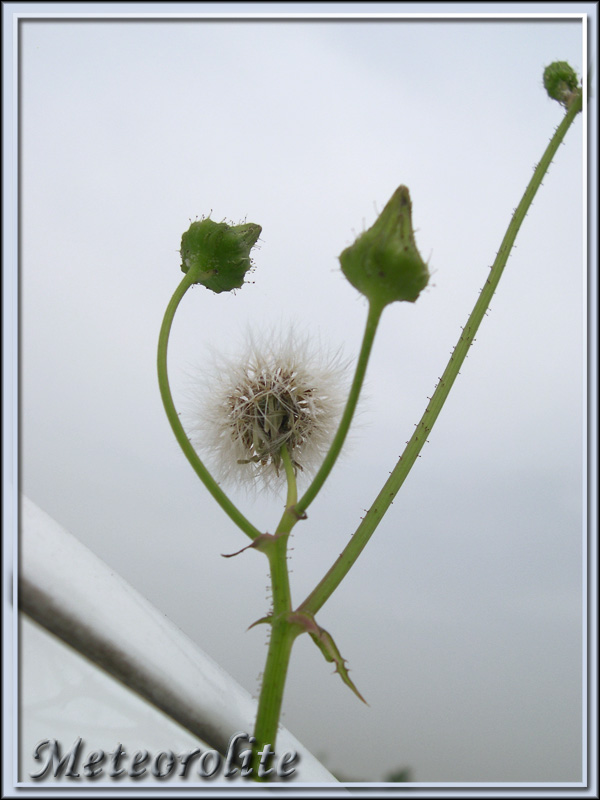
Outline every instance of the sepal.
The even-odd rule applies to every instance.
[[[251,267],[250,251],[257,241],[261,232],[261,226],[251,223],[246,223],[234,226],[229,225],[224,222],[218,223],[208,218],[193,222],[188,230],[182,236],[180,253],[182,259],[181,270],[187,274],[190,270],[195,282],[203,285],[216,293],[235,290],[243,285],[245,276]]]

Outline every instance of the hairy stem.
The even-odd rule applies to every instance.
[[[253,777],[258,780],[264,779],[258,775],[258,766],[261,752],[268,743],[274,750],[281,711],[284,689],[293,641],[301,631],[299,627],[289,622],[288,618],[292,608],[287,559],[287,545],[289,534],[299,518],[295,510],[297,495],[295,471],[286,444],[281,449],[281,456],[285,468],[288,485],[286,507],[276,532],[276,536],[267,551],[270,567],[273,607],[271,619],[271,634],[259,700],[254,735],[256,742],[253,748]]]
[[[342,448],[352,420],[365,376],[368,361],[383,308],[383,306],[371,301],[369,308],[365,330],[353,381],[345,408],[338,429],[322,465],[305,493],[297,504],[296,509],[299,514],[303,514],[318,494],[333,467]]]
[[[297,500],[297,488],[296,477],[294,467],[286,444],[284,444],[281,449],[281,455],[286,474],[287,482],[287,489],[286,510],[296,506]]]
[[[326,602],[356,561],[399,490],[415,462],[447,398],[490,303],[504,269],[519,230],[555,154],[572,122],[582,107],[581,94],[570,106],[565,116],[553,135],[511,220],[489,275],[470,316],[453,351],[448,364],[423,415],[396,466],[361,523],[341,554],[321,581],[299,607],[297,611],[315,614]]]
[[[181,423],[174,404],[169,384],[167,366],[167,353],[169,337],[175,313],[180,302],[186,292],[195,282],[194,272],[191,268],[185,275],[172,297],[167,307],[163,320],[159,337],[157,362],[159,386],[166,414],[176,438],[180,446],[195,472],[203,482],[212,496],[238,527],[253,540],[262,533],[253,526],[231,501],[216,482],[197,454],[190,442]]]

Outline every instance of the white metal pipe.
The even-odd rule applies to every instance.
[[[256,711],[256,701],[224,670],[199,648],[163,614],[130,585],[29,499],[23,496],[21,507],[19,577],[19,608],[96,664],[160,709],[182,726],[221,753],[225,753],[230,737],[237,732],[252,733]],[[321,783],[337,781],[315,757],[284,728],[279,728],[276,746],[277,752],[296,751],[299,755],[294,782]]]

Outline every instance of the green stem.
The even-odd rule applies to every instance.
[[[286,511],[296,506],[297,500],[297,487],[295,471],[287,446],[284,444],[281,449],[281,455],[286,474],[287,482],[287,490]]]
[[[282,618],[279,622],[273,620],[268,652],[263,678],[258,710],[254,732],[256,742],[253,746],[253,779],[258,780],[269,779],[258,776],[258,766],[260,759],[260,755],[265,745],[271,745],[271,752],[275,751],[277,734],[285,684],[293,643],[296,637],[301,631],[299,627]]]
[[[293,641],[301,631],[300,627],[287,621],[292,608],[287,561],[287,545],[289,534],[299,518],[295,510],[297,495],[295,472],[287,446],[281,447],[281,456],[285,468],[288,486],[286,507],[276,532],[279,536],[273,540],[267,552],[270,567],[273,605],[271,620],[271,634],[259,700],[254,735],[256,742],[253,748],[253,777],[259,781],[257,769],[263,747],[269,743],[274,750],[281,711],[284,689]]]
[[[185,275],[172,297],[167,307],[163,320],[159,337],[157,363],[159,387],[165,410],[176,439],[192,467],[203,482],[210,493],[237,526],[253,540],[262,533],[250,523],[231,501],[216,482],[196,453],[189,440],[182,425],[173,402],[168,379],[167,362],[167,353],[169,337],[175,312],[186,291],[196,282],[191,268]]]
[[[356,561],[396,495],[415,462],[446,400],[489,305],[500,279],[519,230],[555,154],[575,117],[582,107],[581,95],[570,107],[547,147],[519,204],[514,213],[486,282],[431,399],[413,435],[386,483],[345,548],[328,572],[311,593],[298,608],[299,612],[315,614],[326,602]]]
[[[353,381],[345,408],[338,429],[327,454],[319,470],[305,493],[296,506],[297,514],[302,515],[315,498],[329,475],[341,450],[351,423],[364,379],[368,362],[377,328],[384,306],[372,301],[370,302],[364,335]]]

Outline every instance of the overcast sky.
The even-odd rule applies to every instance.
[[[259,223],[263,229],[251,282],[234,295],[215,295],[200,287],[188,293],[175,320],[169,362],[176,403],[183,408],[194,372],[201,371],[210,349],[235,351],[249,325],[256,332],[291,322],[354,360],[366,317],[366,303],[341,275],[337,256],[373,220],[400,183],[410,188],[417,244],[434,277],[418,302],[386,308],[368,372],[364,401],[345,456],[292,538],[292,599],[300,603],[337,556],[387,478],[426,405],[489,271],[512,212],[563,113],[542,88],[543,67],[557,59],[585,71],[579,20],[213,21],[31,20],[21,26],[21,475],[23,491],[155,604],[254,695],[266,655],[264,627],[245,629],[268,611],[266,560],[254,552],[223,560],[247,542],[200,484],[175,442],[160,403],[155,366],[157,336],[166,304],[182,276],[178,252],[182,233],[197,216]],[[374,781],[405,766],[416,781],[581,781],[585,283],[583,240],[583,123],[577,119],[526,219],[489,314],[421,458],[358,563],[317,619],[332,633],[368,706],[358,702],[305,636],[294,647],[282,722],[334,772]],[[231,494],[256,526],[272,531],[281,512],[281,499]]]

